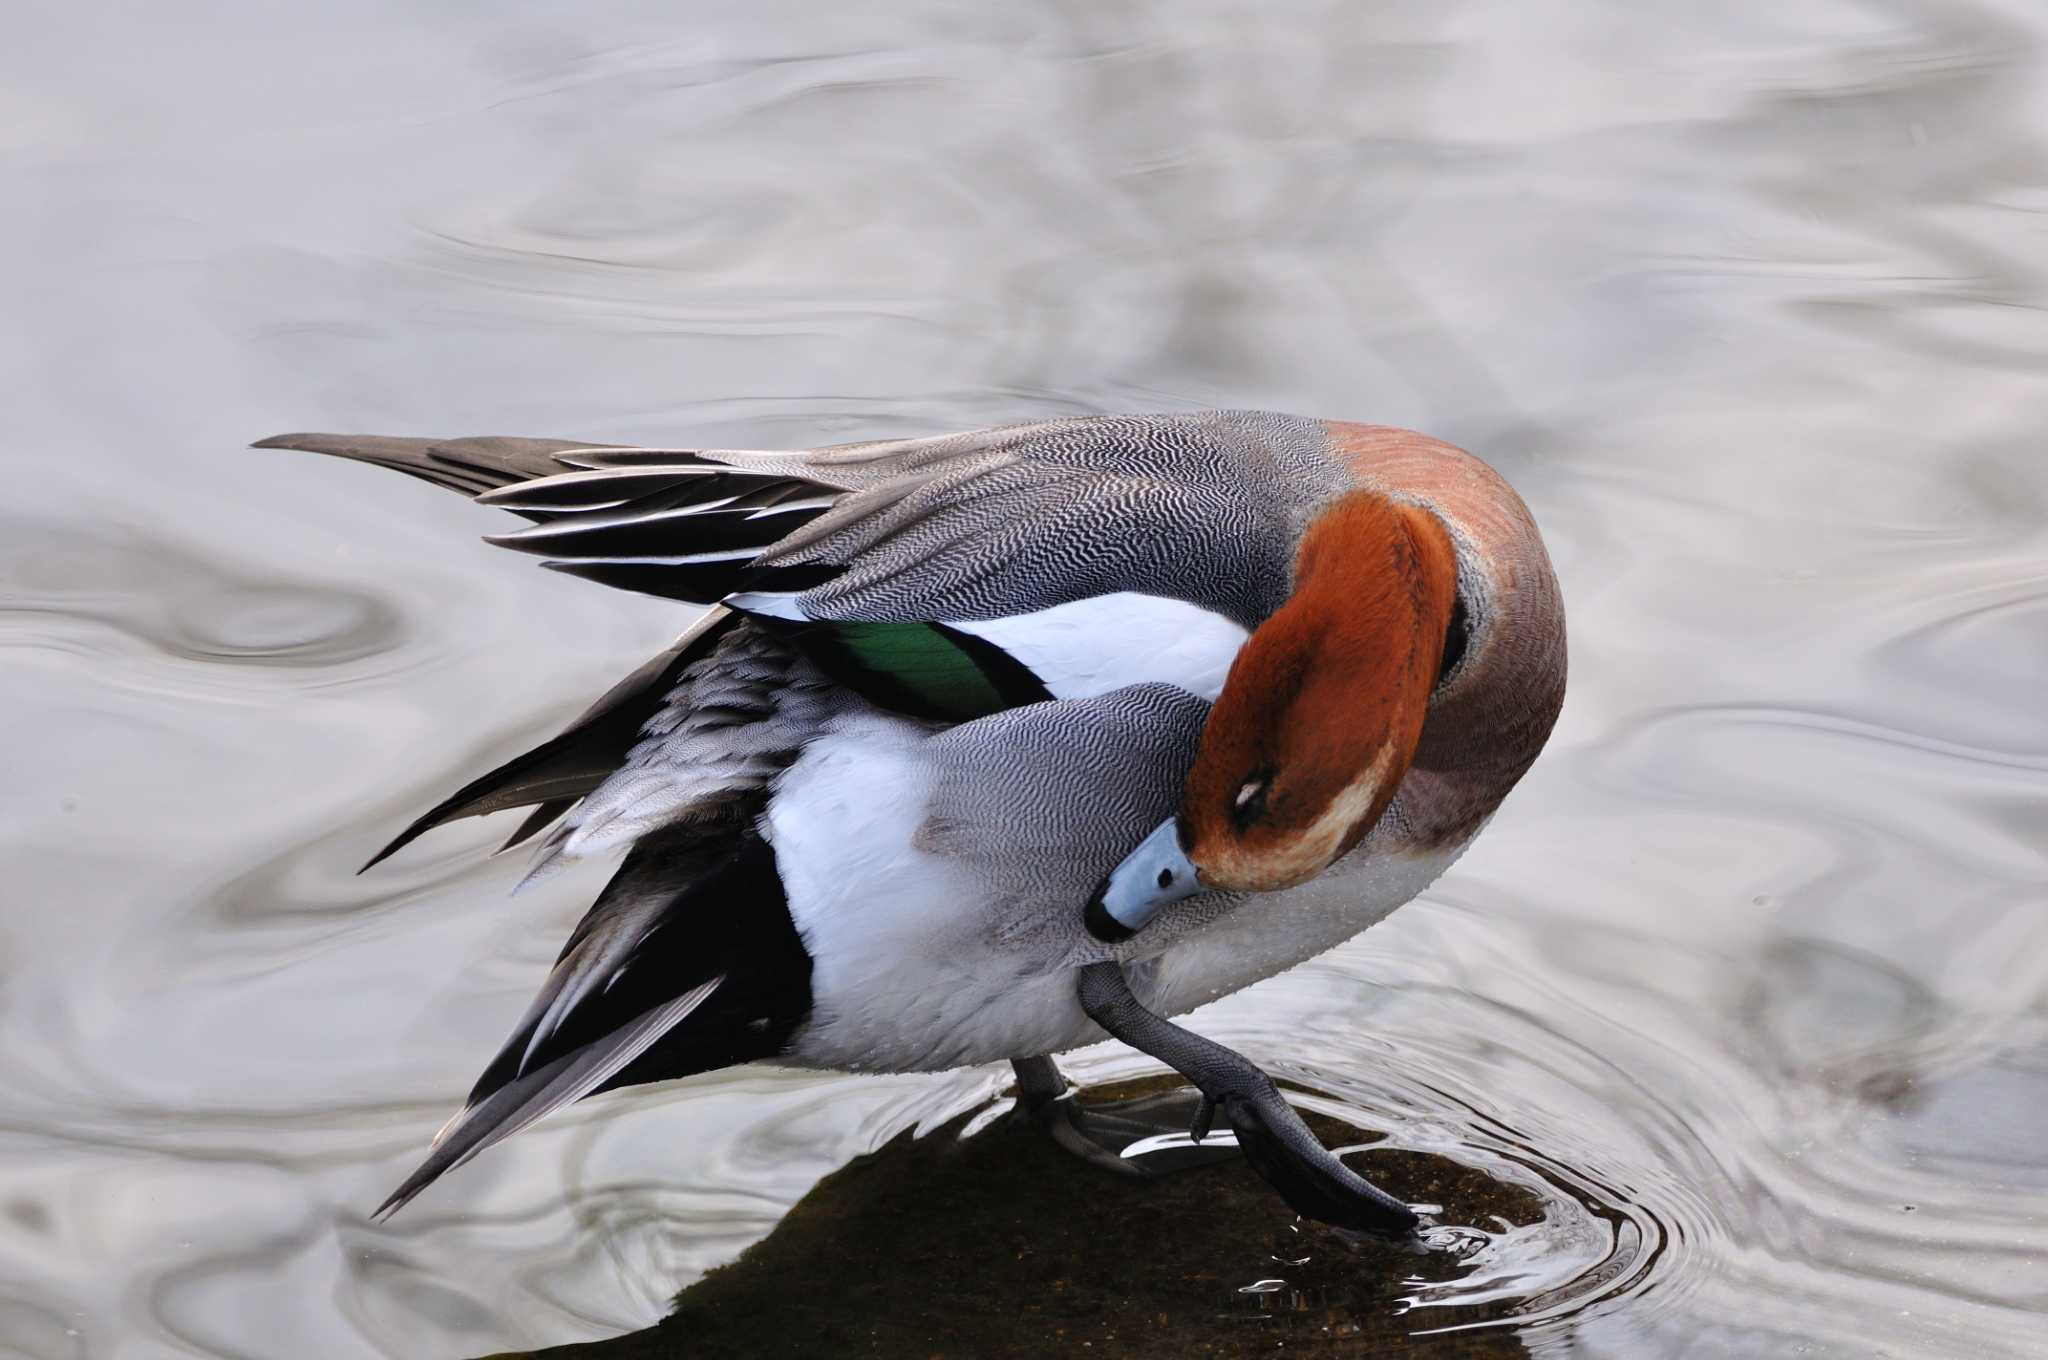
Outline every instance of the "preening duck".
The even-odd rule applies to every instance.
[[[1074,419],[796,452],[629,448],[554,440],[280,436],[260,443],[382,463],[529,520],[490,542],[543,557],[546,567],[709,610],[556,737],[452,793],[376,856],[456,818],[530,808],[508,845],[539,836],[535,874],[573,857],[626,852],[530,1007],[424,1161],[379,1211],[394,1211],[444,1172],[563,1104],[602,1091],[754,1061],[853,1071],[921,1071],[1011,1060],[1023,1102],[1083,1156],[1129,1169],[1067,1099],[1050,1055],[1114,1034],[1164,1059],[1201,1088],[1196,1138],[1220,1110],[1252,1163],[1302,1212],[1349,1226],[1400,1231],[1415,1217],[1321,1149],[1254,1065],[1165,1020],[1329,950],[1414,898],[1460,854],[1539,753],[1563,701],[1566,644],[1558,588],[1535,524],[1515,491],[1476,457],[1415,432],[1249,411]]]

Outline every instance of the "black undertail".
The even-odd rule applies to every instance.
[[[642,838],[570,938],[545,985],[425,1160],[377,1210],[392,1213],[452,1168],[556,1108],[600,1091],[677,1078],[781,1055],[812,1011],[811,958],[791,917],[771,847],[752,831],[750,816],[719,827],[677,826]],[[701,1000],[668,1019],[681,1003],[702,990]]]

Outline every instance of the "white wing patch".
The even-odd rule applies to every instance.
[[[1183,601],[1134,592],[1119,592],[1066,603],[1028,614],[993,620],[948,623],[949,627],[977,636],[1001,648],[1036,674],[1056,699],[1091,698],[1138,683],[1165,681],[1212,702],[1220,692],[1232,662],[1249,635],[1243,627],[1217,613]]]
[[[1167,682],[1213,702],[1249,632],[1233,621],[1204,607],[1165,597],[1137,592],[1114,592],[1007,618],[970,621],[941,621],[946,627],[987,640],[1029,668],[1056,700],[1094,697],[1138,683]],[[798,602],[801,592],[740,592],[728,596],[720,603],[737,611],[790,621],[808,621]]]

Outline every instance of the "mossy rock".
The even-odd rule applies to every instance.
[[[1233,1161],[1149,1181],[1119,1179],[1061,1151],[1027,1120],[1006,1117],[972,1138],[958,1137],[964,1118],[919,1139],[906,1134],[821,1180],[769,1236],[683,1291],[670,1317],[642,1333],[539,1352],[552,1360],[756,1360],[766,1357],[910,1357],[945,1360],[1085,1354],[1116,1357],[1333,1356],[1501,1357],[1527,1354],[1507,1327],[1417,1336],[1410,1329],[1444,1326],[1451,1318],[1402,1316],[1399,1302],[1419,1281],[1454,1278],[1456,1259],[1344,1234],[1298,1219],[1244,1163]],[[1536,1222],[1541,1206],[1530,1193],[1443,1158],[1392,1149],[1367,1149],[1353,1159],[1361,1172],[1405,1201],[1443,1205],[1447,1222]],[[1310,1125],[1330,1146],[1359,1143],[1359,1129],[1309,1113]],[[1135,1093],[1128,1087],[1088,1092],[1089,1099]],[[1457,1322],[1479,1321],[1486,1314],[1461,1309]]]

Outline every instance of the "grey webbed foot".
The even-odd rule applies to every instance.
[[[1358,1175],[1319,1143],[1294,1108],[1257,1066],[1239,1057],[1241,1072],[1216,1073],[1202,1082],[1206,1095],[1224,1114],[1247,1161],[1299,1214],[1341,1227],[1381,1233],[1406,1233],[1418,1224],[1418,1216],[1404,1204]]]
[[[1233,1135],[1204,1137],[1208,1099],[1184,1090],[1085,1105],[1077,1099],[1049,1057],[1012,1061],[1017,1074],[1019,1110],[1046,1130],[1056,1144],[1087,1162],[1119,1175],[1151,1177],[1231,1159],[1240,1155]]]
[[[1204,1131],[1215,1110],[1220,1110],[1236,1134],[1238,1146],[1255,1170],[1300,1214],[1335,1226],[1384,1234],[1407,1234],[1420,1220],[1409,1207],[1359,1176],[1319,1143],[1298,1114],[1260,1069],[1237,1053],[1154,1015],[1134,998],[1117,963],[1105,961],[1079,969],[1078,993],[1086,1013],[1113,1036],[1166,1062],[1194,1082],[1205,1097],[1194,1127]]]

